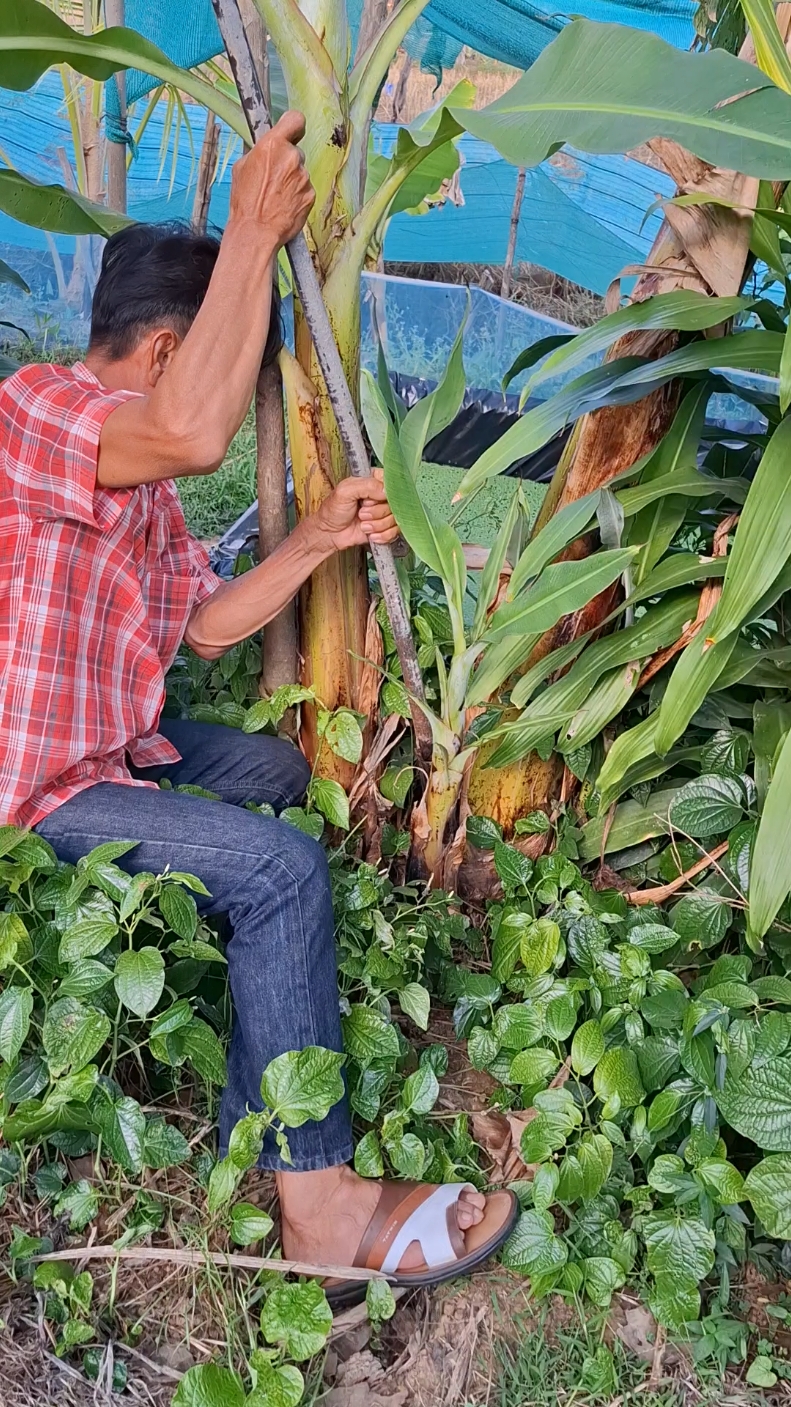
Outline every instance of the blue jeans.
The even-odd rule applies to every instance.
[[[140,778],[198,785],[221,795],[221,802],[172,791],[99,782],[60,806],[36,827],[63,860],[72,863],[98,844],[111,840],[140,840],[140,844],[117,862],[129,872],[175,870],[194,872],[210,890],[211,898],[196,897],[202,914],[228,914],[232,931],[227,953],[235,1019],[220,1115],[220,1148],[224,1154],[233,1125],[250,1109],[261,1109],[260,1078],[269,1060],[286,1051],[316,1045],[342,1051],[331,895],[326,857],[320,844],[284,822],[243,809],[244,801],[267,802],[277,809],[300,802],[310,774],[301,753],[285,741],[261,734],[249,735],[218,725],[162,718],[159,729],[181,753],[181,762],[137,772]],[[287,1133],[295,1171],[317,1170],[349,1161],[353,1152],[350,1117],[344,1100],[320,1123],[311,1122]],[[272,1170],[288,1170],[268,1136],[259,1165]]]

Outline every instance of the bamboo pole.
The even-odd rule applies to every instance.
[[[125,214],[127,210],[127,144],[109,141],[107,156],[108,188],[108,204],[110,208]],[[125,0],[105,0],[105,19],[108,27],[125,25]],[[126,79],[125,70],[120,70],[114,76],[119,98],[119,125],[125,134],[127,124]]]
[[[370,463],[352,395],[348,386],[317,276],[304,235],[300,234],[286,246],[295,283],[352,475],[367,476],[370,472]],[[372,543],[371,548],[410,700],[416,742],[422,755],[431,755],[431,734],[427,720],[419,705],[424,698],[422,679],[407,613],[391,548]],[[262,87],[258,77],[237,0],[211,0],[253,140],[257,140],[267,132],[271,125]]]
[[[220,130],[219,122],[212,114],[207,112],[206,123],[199,162],[192,216],[192,226],[196,233],[205,234],[207,227],[212,185],[216,172]]]
[[[516,186],[510,221],[509,237],[501,284],[500,296],[507,300],[510,296],[520,217],[524,195],[526,176],[526,170],[523,166],[518,171]]]

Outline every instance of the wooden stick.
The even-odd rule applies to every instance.
[[[111,1245],[72,1248],[32,1257],[31,1261],[74,1261],[94,1259],[119,1260],[141,1263],[173,1263],[185,1266],[198,1266],[210,1264],[229,1269],[265,1270],[326,1278],[365,1281],[389,1278],[381,1272],[359,1267],[330,1266],[234,1253],[213,1252],[190,1249],[140,1247],[120,1250]]]
[[[516,250],[519,223],[524,194],[526,175],[525,167],[520,167],[518,171],[515,193],[510,221],[509,238],[501,283],[500,296],[506,300],[510,297],[513,269]]]
[[[713,852],[707,854],[688,870],[666,885],[644,890],[627,891],[625,895],[627,902],[639,906],[655,903],[659,905],[683,887],[685,883],[713,863],[728,850],[728,840],[715,847]]]
[[[314,346],[352,475],[362,477],[370,475],[370,463],[352,395],[347,382],[316,272],[304,235],[300,233],[286,246],[295,284]],[[372,543],[371,548],[410,700],[410,706],[418,750],[425,756],[431,756],[432,741],[429,723],[419,705],[424,699],[422,677],[391,547]],[[271,128],[271,122],[263,91],[254,63],[237,0],[211,0],[252,137],[255,142]]]
[[[212,186],[216,174],[220,128],[220,124],[212,114],[207,112],[206,124],[201,148],[191,222],[194,230],[201,235],[206,233]]]
[[[125,214],[127,210],[127,146],[125,142],[121,143],[108,141],[107,154],[108,192],[107,201],[110,208]],[[125,134],[127,129],[126,70],[120,70],[114,76],[119,102],[119,125]],[[105,0],[105,19],[107,27],[125,26],[125,0]]]

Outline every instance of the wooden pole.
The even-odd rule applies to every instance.
[[[207,112],[206,123],[200,157],[192,215],[192,226],[195,231],[202,234],[206,232],[211,194],[211,190],[216,171],[219,144],[220,126],[213,114]]]
[[[110,208],[125,214],[127,210],[127,144],[109,141],[107,153],[108,188],[108,204]],[[107,27],[123,26],[125,22],[125,0],[105,0],[105,18]],[[119,124],[125,134],[127,127],[126,76],[124,70],[119,70],[111,81],[116,83],[119,99]]]
[[[355,476],[368,476],[370,464],[353,397],[349,389],[316,272],[304,235],[300,234],[286,246],[295,284],[337,423],[351,473]],[[372,544],[371,548],[400,661],[405,684],[411,699],[412,718],[419,752],[430,755],[432,744],[431,730],[419,704],[424,698],[422,678],[393,554],[389,547]],[[237,0],[212,0],[213,5],[245,114],[254,140],[265,134],[271,125],[260,81],[256,72]]]
[[[515,193],[512,209],[510,223],[509,237],[505,262],[503,268],[500,296],[506,300],[510,297],[513,270],[516,250],[519,224],[524,194],[526,175],[525,167],[520,167],[518,171]]]

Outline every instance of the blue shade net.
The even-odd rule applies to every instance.
[[[600,294],[624,268],[644,260],[660,222],[658,213],[644,220],[651,203],[673,192],[669,177],[626,156],[593,157],[566,149],[528,173],[515,259],[538,265]],[[393,218],[386,235],[385,258],[400,262],[501,264],[506,250],[517,171],[486,144],[465,136],[460,140],[462,204],[447,203],[420,217],[402,213]],[[432,0],[404,45],[414,60],[437,77],[455,62],[463,44],[518,67],[528,67],[567,20],[549,3],[508,0]],[[429,380],[444,363],[464,312],[466,290],[431,282],[366,276],[363,286],[364,361],[373,358],[372,307],[376,306],[392,369]],[[167,139],[164,104],[157,105],[129,168],[129,213],[140,220],[189,219],[206,114],[190,103],[178,145]],[[74,157],[58,73],[49,71],[31,93],[0,92],[0,146],[11,164],[39,181],[63,181],[59,149]],[[522,348],[561,325],[476,289],[464,339],[469,383],[495,392],[507,367]],[[70,316],[55,299],[53,250],[68,271],[75,240],[25,227],[0,213],[0,256],[27,276],[34,292],[30,300],[8,287],[0,287],[0,314],[34,330],[56,309],[53,322]],[[220,53],[220,37],[209,0],[126,0],[126,20],[182,66],[191,67]],[[658,3],[576,0],[572,13],[649,29],[680,47],[688,47],[693,37],[694,0],[662,0]],[[231,167],[229,160],[212,190],[210,220],[221,228],[227,217]],[[736,400],[716,413],[742,429],[756,421],[753,409]],[[134,104],[157,84],[149,75],[127,72],[127,101]],[[391,151],[397,129],[387,124],[373,124],[373,146],[385,156]],[[109,138],[117,134],[117,92],[112,81],[106,88]],[[85,321],[76,318],[59,333],[76,341],[85,338]],[[362,0],[348,0],[353,51]],[[228,159],[239,140],[224,129],[222,153]]]

